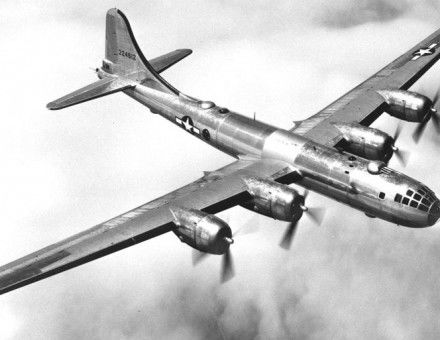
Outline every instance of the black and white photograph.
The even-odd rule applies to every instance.
[[[2,162],[0,169],[1,206],[0,269],[0,340],[36,339],[267,340],[363,339],[400,340],[440,339],[440,167],[440,0],[254,0],[178,0],[116,1],[2,0],[0,4],[1,82],[2,103],[0,131]]]

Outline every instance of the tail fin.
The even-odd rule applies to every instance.
[[[162,91],[179,94],[179,91],[172,86],[161,77],[146,59],[139,47],[136,41],[128,19],[120,10],[114,8],[107,11],[106,22],[106,42],[105,59],[103,62],[103,70],[109,73],[117,75],[130,77],[131,79],[143,82],[147,82],[152,86]]]
[[[180,49],[166,54],[151,60],[151,63],[145,58],[135,39],[129,23],[124,14],[119,9],[111,9],[107,12],[106,21],[106,39],[105,58],[103,61],[103,66],[101,70],[96,70],[100,80],[71,93],[48,104],[47,107],[52,110],[57,110],[110,94],[132,88],[140,83],[145,85],[167,93],[179,94],[179,91],[172,86],[158,74],[192,53],[190,49]]]

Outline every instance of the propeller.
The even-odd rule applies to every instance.
[[[222,255],[221,276],[221,283],[225,283],[234,277],[235,273],[232,255],[229,247],[228,250]],[[224,239],[230,245],[234,243],[234,237],[238,235],[244,235],[252,233],[258,230],[258,226],[252,218],[251,220],[233,233],[231,237],[224,237]],[[194,267],[199,264],[211,254],[194,249],[193,248],[192,257],[192,261]]]
[[[425,117],[425,118],[417,127],[413,133],[412,137],[415,142],[418,143],[426,127],[429,120],[432,120],[433,124],[437,131],[438,132],[440,133],[440,118],[437,113],[436,105],[438,102],[440,98],[440,88],[439,88],[436,93],[432,101],[432,105],[428,113]]]
[[[319,225],[322,223],[325,213],[325,208],[319,207],[308,207],[304,204],[300,207],[306,215],[317,225]],[[290,222],[286,230],[280,243],[281,247],[287,250],[290,249],[293,239],[296,233],[299,222],[299,220]],[[310,192],[306,189],[303,195],[305,201],[309,193]]]
[[[282,239],[280,243],[280,247],[287,250],[290,249],[291,244],[298,227],[299,220],[292,222],[290,222]]]
[[[232,279],[235,274],[232,256],[229,248],[224,255],[223,253],[222,259],[221,280],[222,284]]]
[[[316,225],[320,225],[322,223],[325,213],[325,208],[319,207],[308,207],[304,205],[300,207],[302,208],[302,209],[310,218]],[[303,195],[305,201],[308,195],[309,195],[309,191],[306,188]]]
[[[402,150],[396,146],[396,143],[400,135],[402,129],[402,125],[400,120],[393,136],[393,145],[392,147],[394,154],[399,161],[404,167],[407,165],[409,157],[409,152],[404,150]]]

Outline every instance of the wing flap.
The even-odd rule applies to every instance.
[[[250,175],[264,177],[280,178],[295,171],[284,162],[268,160],[239,160],[223,168],[208,174],[194,182],[161,197],[59,242],[0,267],[0,294],[4,293],[90,261],[148,239],[162,234],[171,230],[173,226],[173,218],[169,208],[173,206],[180,206],[202,210],[211,213],[215,213],[245,201],[249,199],[242,176]]]

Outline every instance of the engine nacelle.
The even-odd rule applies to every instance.
[[[383,97],[387,105],[385,111],[391,115],[402,120],[413,122],[423,122],[430,113],[434,103],[427,97],[418,93],[402,90],[394,89],[396,90],[380,90],[376,92]]]
[[[200,251],[213,254],[224,254],[233,242],[231,229],[228,224],[216,216],[197,210],[178,207],[173,207],[171,209],[176,227],[173,231],[179,238],[183,242]]]
[[[380,130],[363,126],[356,123],[333,123],[331,124],[341,132],[345,141],[344,148],[346,151],[371,160],[379,160],[387,163],[392,156],[394,151],[394,141],[392,137]]]
[[[278,220],[289,221],[295,221],[300,219],[303,213],[303,209],[301,207],[304,203],[304,197],[300,195],[297,191],[285,185],[276,182],[255,177],[248,177],[245,180],[249,192],[253,198],[249,201],[241,205],[248,209],[263,215],[271,217]]]

